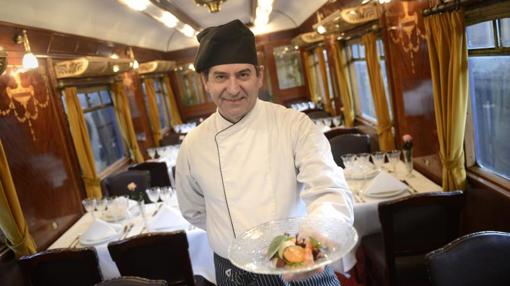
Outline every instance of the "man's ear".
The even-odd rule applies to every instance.
[[[201,73],[200,76],[203,86],[206,92],[209,93],[209,92],[207,84],[207,79],[203,73]]]
[[[261,65],[260,64],[259,69],[257,80],[257,84],[258,88],[261,88],[263,86],[264,74],[264,67],[265,66]]]

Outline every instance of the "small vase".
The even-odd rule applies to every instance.
[[[406,177],[408,177],[412,175],[413,167],[413,154],[412,148],[408,149],[403,149],[402,152],[405,166],[406,170]]]

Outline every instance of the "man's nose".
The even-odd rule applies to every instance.
[[[232,95],[237,95],[240,91],[240,86],[238,80],[235,78],[230,78],[228,82],[227,91]]]

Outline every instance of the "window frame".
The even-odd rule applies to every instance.
[[[163,103],[163,108],[165,112],[164,120],[165,120],[168,126],[162,126],[160,130],[161,134],[165,134],[170,131],[172,127],[171,124],[171,116],[168,98],[168,92],[165,85],[163,81],[163,75],[159,74],[154,75],[150,75],[142,77],[141,78],[142,93],[146,110],[149,112],[147,94],[145,86],[145,79],[152,79],[154,83],[154,92],[156,97],[160,96],[160,99]],[[157,89],[157,85],[159,85],[160,89]],[[150,122],[150,116],[147,120]],[[157,119],[161,120],[161,116]],[[158,108],[158,114],[160,111]],[[161,125],[161,121],[160,124]]]
[[[349,81],[350,83],[354,101],[354,106],[356,117],[363,122],[375,126],[378,124],[376,115],[372,118],[363,114],[361,110],[361,99],[359,94],[358,81],[355,70],[354,63],[362,61],[366,63],[366,50],[363,56],[358,55],[355,59],[353,56],[352,47],[354,45],[364,46],[359,36],[346,42],[345,45],[347,52],[347,65],[349,73]],[[376,45],[377,47],[377,51],[380,63],[381,73],[384,71],[387,77],[387,84],[383,83],[392,127],[394,124],[393,98],[392,95],[391,86],[388,78],[389,72],[386,64],[386,60],[384,48],[384,43],[382,38],[378,35]],[[375,107],[372,93],[369,94],[372,96],[372,102],[375,114]],[[357,54],[361,54],[359,50]],[[385,64],[382,64],[383,60]],[[367,70],[368,72],[368,65]]]
[[[471,95],[469,92],[468,101],[468,107],[466,121],[466,129],[464,141],[465,156],[466,162],[466,170],[469,178],[481,184],[486,185],[492,189],[510,191],[510,180],[498,175],[494,172],[488,169],[482,167],[477,163],[476,150],[475,125]],[[468,54],[468,59],[472,56],[480,57],[487,56],[510,56],[510,47],[505,47],[501,45],[499,21],[507,16],[502,18],[484,18],[481,20],[469,22],[466,23],[466,42],[467,40],[467,27],[473,25],[491,21],[493,26],[494,39],[495,43],[495,47],[491,48],[475,48],[469,49],[467,46]]]
[[[84,109],[80,104],[81,109],[85,117],[85,113],[96,111],[111,106],[116,113],[115,106],[113,98],[113,92],[109,84],[105,83],[98,83],[91,85],[75,85],[77,91],[77,95],[86,91],[90,91],[94,90],[98,92],[98,93],[102,90],[106,90],[108,93],[110,99],[110,103],[104,104],[102,100],[101,96],[99,96],[101,102],[102,103],[93,107]],[[113,173],[123,166],[128,164],[129,160],[128,147],[125,143],[121,136],[120,141],[123,147],[123,153],[121,157],[107,166],[102,170],[97,173],[98,177],[102,178],[109,175]],[[119,122],[117,122],[117,115],[114,118],[120,133],[121,131]],[[65,93],[62,90],[62,99]],[[66,113],[66,120],[68,120]],[[62,105],[65,106],[65,104]],[[90,143],[90,137],[89,140]],[[94,160],[95,163],[95,157]]]

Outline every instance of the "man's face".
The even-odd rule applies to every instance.
[[[262,85],[262,66],[258,77],[254,65],[250,64],[225,64],[211,67],[207,79],[202,77],[206,91],[210,94],[213,101],[218,108],[221,115],[226,119],[233,123],[237,122],[253,108],[257,99],[259,89]]]

